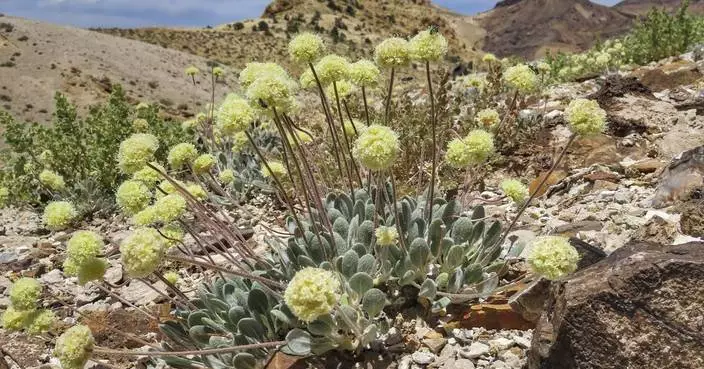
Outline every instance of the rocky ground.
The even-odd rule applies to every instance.
[[[609,114],[609,133],[603,136],[577,140],[568,152],[566,161],[548,181],[549,189],[523,215],[514,234],[519,242],[527,243],[537,235],[560,234],[576,238],[609,254],[632,241],[645,240],[665,245],[682,244],[704,238],[704,210],[702,192],[704,181],[704,103],[698,85],[704,66],[685,54],[630,73],[636,79],[615,75],[608,78],[557,86],[550,90],[548,99],[523,112],[537,115],[546,108],[545,130],[549,144],[528,158],[515,158],[526,161],[536,177],[551,165],[550,161],[564,145],[569,134],[562,119],[562,111],[570,98],[590,95],[598,100]],[[106,321],[118,322],[120,328],[153,340],[158,333],[154,324],[124,313],[134,304],[162,314],[168,307],[158,293],[140,281],[126,282],[116,262],[107,274],[106,281],[119,287],[120,301],[107,295],[95,286],[79,287],[73,278],[65,278],[59,270],[65,241],[70,237],[70,232],[50,233],[41,226],[39,216],[30,210],[2,209],[0,215],[0,310],[8,305],[7,292],[11,275],[21,274],[38,277],[56,295],[76,304],[81,314],[85,314],[101,345],[116,347],[140,347],[137,343],[117,340],[105,331]],[[527,367],[533,332],[529,327],[498,329],[446,325],[428,326],[421,320],[403,322],[403,329],[394,328],[385,338],[387,346],[414,347],[375,367],[407,369],[414,368],[465,369],[469,368],[516,369]],[[0,345],[11,368],[17,368],[9,357],[15,357],[25,368],[54,364],[46,338],[20,336],[0,330]],[[281,213],[264,199],[247,206],[248,214],[234,214],[245,226],[254,225],[253,247],[265,247],[264,238],[274,235],[268,229],[271,224],[281,224]],[[124,220],[117,218],[91,221],[89,227],[99,231],[116,245],[128,232]],[[513,219],[517,208],[507,202],[486,205],[488,214],[498,219]],[[199,273],[172,265],[182,276],[180,288],[192,292],[204,277]],[[508,174],[498,171],[487,178],[488,190],[474,195],[490,200],[501,196],[493,185]],[[63,320],[68,326],[79,317],[64,311]],[[135,363],[125,361],[112,364],[127,368]],[[164,285],[157,281],[151,286],[164,291]]]

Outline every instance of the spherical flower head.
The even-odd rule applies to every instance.
[[[39,179],[40,183],[52,191],[63,191],[65,188],[65,183],[64,178],[60,175],[52,171],[44,169],[39,175]]]
[[[315,77],[310,69],[306,69],[301,75],[299,78],[299,83],[303,89],[309,89],[313,88],[317,86],[317,81],[316,83]]]
[[[160,228],[160,232],[165,243],[168,248],[172,247],[183,242],[185,234],[183,230],[176,224],[173,223]]]
[[[99,281],[103,279],[109,265],[105,259],[96,257],[87,260],[79,266],[77,268],[77,273],[75,274],[78,278],[79,285],[84,285],[91,281]]]
[[[132,129],[137,132],[144,132],[148,130],[149,128],[149,124],[147,120],[142,118],[137,118],[132,121]]]
[[[397,242],[399,235],[395,227],[379,226],[375,231],[377,245],[384,246],[388,246],[393,245]]]
[[[398,136],[394,131],[387,127],[375,124],[370,126],[363,131],[355,142],[353,150],[353,154],[365,168],[373,170],[384,170],[389,168],[393,163],[397,157],[400,150],[400,144]]]
[[[196,126],[197,128],[198,122],[194,119],[189,119],[191,120],[186,120],[181,123],[181,129],[184,131],[189,132],[195,130]]]
[[[159,181],[163,179],[162,175],[159,172],[148,166],[144,167],[133,174],[132,179],[138,181],[142,183],[150,189],[154,188]],[[165,168],[161,165],[155,162],[151,162],[150,164],[157,168],[160,171],[164,173],[166,172]]]
[[[215,157],[210,154],[203,154],[194,160],[193,165],[193,169],[196,174],[204,174],[209,172],[214,166],[216,162]]]
[[[149,109],[150,105],[148,103],[144,102],[141,102],[137,104],[135,108],[138,111],[145,110]]]
[[[537,76],[530,67],[524,64],[513,66],[508,68],[504,71],[503,78],[507,85],[511,88],[523,93],[530,92],[536,88],[538,81]]]
[[[363,87],[374,87],[378,85],[380,75],[380,71],[376,64],[370,60],[362,59],[350,65],[349,72],[349,79],[358,86]]]
[[[235,180],[236,179],[234,171],[230,169],[225,169],[218,174],[218,178],[220,182],[227,185],[232,184]]]
[[[244,69],[240,72],[239,79],[240,84],[243,89],[247,89],[254,81],[260,77],[265,74],[273,74],[278,75],[284,77],[288,77],[288,73],[279,65],[275,63],[263,63],[253,62],[251,63],[247,63]]]
[[[312,63],[320,57],[325,50],[325,46],[321,37],[311,33],[305,32],[298,35],[291,40],[288,46],[289,55],[294,62],[302,64]]]
[[[159,234],[157,230],[150,228],[139,228],[124,240],[120,247],[122,264],[129,275],[134,278],[140,278],[145,277],[152,273],[158,266],[164,255],[167,247],[163,237]]]
[[[30,317],[33,312],[32,310],[19,310],[12,306],[9,306],[4,312],[0,319],[3,328],[9,331],[18,331],[22,329],[28,322]]]
[[[239,132],[232,136],[232,152],[234,153],[238,153],[242,152],[245,148],[247,148],[249,144],[249,140],[245,132]]]
[[[32,278],[23,277],[14,282],[9,291],[10,301],[13,307],[19,310],[33,310],[36,308],[36,304],[41,294],[42,290],[41,284],[36,280]]]
[[[482,62],[489,64],[497,63],[499,61],[497,57],[494,54],[490,53],[486,53],[482,58]]]
[[[280,181],[287,174],[287,170],[285,166],[281,162],[277,161],[267,161],[268,167],[262,163],[261,169],[262,177],[267,178],[272,177],[272,172]]]
[[[148,226],[158,222],[159,220],[157,210],[154,206],[149,206],[135,214],[132,219],[133,223],[138,226]]]
[[[361,133],[362,130],[366,128],[366,126],[361,122],[355,119],[356,120],[350,121],[348,120],[344,122],[343,126],[344,130],[344,133],[349,137],[353,137]]]
[[[256,114],[250,105],[248,101],[234,94],[229,94],[227,96],[220,106],[216,114],[217,127],[222,131],[222,133],[229,136],[246,130],[249,126],[256,118]]]
[[[465,144],[466,144],[470,154],[472,164],[478,164],[485,161],[490,156],[494,153],[495,149],[493,135],[486,131],[479,129],[470,132],[463,140]]]
[[[586,136],[597,134],[603,132],[606,124],[606,113],[599,105],[597,101],[579,98],[571,101],[565,111],[565,117],[573,132],[579,135]]]
[[[154,135],[143,133],[135,133],[122,142],[119,148],[117,157],[118,161],[118,166],[123,173],[128,174],[132,174],[144,167],[146,163],[153,159],[155,153],[159,147],[158,139]]]
[[[179,274],[173,271],[169,271],[169,272],[164,273],[164,277],[167,281],[173,285],[176,285],[180,278]]]
[[[153,206],[156,210],[156,216],[159,221],[166,223],[174,221],[181,217],[185,213],[187,202],[180,194],[174,193],[165,196],[157,200]]]
[[[350,64],[347,59],[338,55],[332,54],[324,57],[315,65],[315,69],[322,84],[329,84],[347,79],[349,74]]]
[[[519,204],[523,203],[529,195],[529,191],[528,187],[518,180],[512,179],[508,179],[501,182],[500,187],[503,192],[507,196],[515,202]]]
[[[339,297],[338,291],[340,286],[339,281],[332,272],[323,269],[308,267],[297,272],[286,288],[284,295],[284,299],[287,305],[296,316],[304,322],[311,322],[320,316],[331,312],[336,304]]]
[[[567,238],[558,236],[543,236],[535,239],[531,253],[527,261],[532,271],[550,280],[555,280],[560,279],[576,270],[580,256],[576,249],[570,244]]]
[[[94,346],[95,342],[94,338],[89,328],[83,325],[78,325],[69,329],[58,337],[53,354],[58,358],[63,369],[83,369],[90,356],[92,350]]]
[[[224,69],[220,67],[214,67],[212,70],[212,75],[216,77],[217,78],[222,77],[224,74]]]
[[[170,166],[174,169],[179,169],[186,165],[191,163],[198,157],[198,153],[196,148],[194,144],[188,143],[179,143],[171,148],[167,156],[167,160]]]
[[[499,114],[496,110],[492,109],[484,109],[476,113],[476,122],[485,128],[489,128],[494,126],[498,124],[500,120]]]
[[[185,74],[192,77],[200,73],[200,70],[196,67],[194,66],[190,66],[185,69]]]
[[[410,47],[409,42],[401,38],[395,37],[386,39],[376,46],[374,56],[377,64],[382,67],[389,68],[406,66],[410,60]]]
[[[23,167],[23,169],[26,174],[30,174],[35,173],[37,169],[36,165],[32,162],[26,162]]]
[[[543,61],[539,62],[538,62],[536,66],[538,70],[542,73],[546,73],[550,72],[551,68],[549,64]]]
[[[342,80],[337,82],[333,85],[334,84],[330,84],[326,89],[326,93],[328,97],[329,95],[333,100],[335,97],[335,85],[337,86],[337,92],[340,99],[345,99],[356,91],[355,87],[352,83],[347,80]]]
[[[467,147],[463,139],[456,138],[456,139],[451,140],[448,144],[445,157],[445,160],[448,165],[455,168],[465,168],[472,164],[472,158],[471,153]]]
[[[151,201],[152,198],[152,194],[148,187],[142,182],[137,180],[127,180],[119,186],[116,192],[116,202],[123,212],[129,215],[133,215],[147,207]],[[150,170],[152,168],[145,168]]]
[[[0,187],[0,208],[7,206],[9,202],[9,194],[10,196],[9,189],[6,187]]]
[[[208,194],[202,186],[196,183],[189,183],[184,186],[186,191],[192,196],[198,200],[204,200],[208,198]]]
[[[75,208],[71,203],[64,201],[56,201],[50,203],[45,207],[42,218],[45,225],[51,230],[56,230],[54,231],[62,230],[68,227],[78,214]]]
[[[80,264],[101,254],[104,246],[104,243],[102,237],[96,233],[91,231],[83,231],[85,230],[76,232],[67,243],[67,257]]]
[[[41,334],[45,333],[49,331],[53,328],[57,321],[56,316],[51,310],[43,309],[31,313],[27,320],[26,325],[27,332],[30,334]]]
[[[448,43],[444,36],[435,30],[426,30],[421,32],[420,32],[410,40],[409,45],[411,54],[414,59],[424,61],[437,61],[446,55],[448,51]]]
[[[607,53],[601,53],[596,57],[595,61],[597,65],[601,67],[605,67],[608,66],[611,60],[611,56]]]
[[[280,113],[289,111],[293,106],[296,83],[288,77],[273,73],[265,73],[258,78],[247,88],[246,95],[252,105],[260,107],[262,102],[270,109],[274,108]]]
[[[474,88],[478,90],[482,90],[486,84],[486,80],[484,76],[476,74],[471,74],[465,77],[464,77],[462,81],[465,87],[468,88]]]
[[[308,133],[301,130],[294,130],[295,138],[289,133],[287,135],[287,139],[290,144],[294,146],[300,144],[298,143],[305,145],[310,143],[313,141],[313,137],[309,134]]]

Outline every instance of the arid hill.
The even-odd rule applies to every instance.
[[[681,0],[624,0],[614,6],[614,8],[626,13],[638,15],[644,15],[654,7],[661,8],[672,11],[680,7],[683,1]],[[691,0],[688,10],[697,14],[704,14],[704,0]]]
[[[60,26],[13,17],[0,17],[0,106],[20,119],[42,122],[48,121],[53,111],[53,95],[58,91],[66,93],[73,102],[82,108],[103,101],[113,84],[121,84],[129,97],[136,103],[142,101],[161,104],[169,115],[188,116],[200,111],[199,105],[205,105],[210,99],[210,81],[200,77],[196,86],[184,73],[184,67],[194,65],[203,70],[207,70],[206,59],[183,52],[156,46],[141,42],[76,28]],[[228,73],[230,82],[224,82],[232,85],[232,73]],[[219,93],[225,93],[227,89],[221,87]]]

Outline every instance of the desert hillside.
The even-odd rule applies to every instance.
[[[207,68],[206,59],[183,52],[156,46],[141,42],[76,28],[59,26],[19,18],[4,16],[0,20],[0,105],[20,119],[44,122],[50,119],[53,108],[53,96],[57,90],[66,93],[75,104],[81,107],[103,101],[113,84],[121,84],[130,98],[137,102],[143,101],[160,104],[171,115],[188,116],[198,112],[198,104],[203,104],[209,100],[209,83],[199,81],[196,87],[184,73],[185,66],[195,65],[203,71]],[[226,89],[221,87],[220,92],[225,93]]]
[[[677,9],[682,4],[682,0],[624,0],[614,6],[614,8],[629,14],[644,15],[654,7],[667,9],[671,11]],[[700,0],[691,0],[690,3],[689,10],[698,14],[704,14],[704,1]]]
[[[492,10],[477,16],[477,20],[483,29],[487,30],[483,45],[483,49],[501,56],[518,55],[529,59],[542,56],[546,50],[578,51],[586,49],[599,39],[605,39],[622,34],[631,26],[634,16],[585,0],[506,0],[501,2]]]

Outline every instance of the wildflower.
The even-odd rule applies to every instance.
[[[232,138],[232,149],[231,149],[233,153],[239,153],[243,151],[249,144],[249,140],[245,132],[237,132]]]
[[[595,61],[597,65],[601,67],[605,67],[608,66],[611,60],[611,56],[607,53],[601,53],[597,56]]]
[[[194,160],[193,165],[193,169],[196,174],[203,174],[208,172],[212,169],[215,164],[215,157],[210,154],[203,154]]]
[[[156,210],[156,216],[157,220],[166,223],[168,223],[176,220],[185,213],[187,202],[180,194],[174,193],[164,196],[156,201],[153,206]]]
[[[64,201],[55,201],[49,203],[45,208],[43,214],[43,221],[50,230],[62,230],[68,227],[73,220],[78,216],[77,212],[71,203]]]
[[[471,159],[470,161],[475,164],[485,161],[492,153],[493,155],[495,149],[494,144],[493,135],[483,130],[478,129],[470,132],[464,139],[464,141],[467,146]]]
[[[197,67],[193,66],[190,66],[184,70],[185,74],[191,77],[193,77],[198,74],[200,73],[200,71]]]
[[[500,187],[503,192],[516,203],[523,203],[529,195],[529,189],[521,182],[517,180],[513,179],[509,179],[501,182]]]
[[[287,139],[291,145],[296,145],[299,143],[304,145],[312,142],[313,141],[313,137],[311,135],[304,131],[296,129],[294,129],[295,139],[294,138],[290,133],[287,133]]]
[[[288,75],[281,75],[273,73],[265,73],[255,80],[247,89],[246,95],[250,102],[255,106],[261,106],[261,102],[265,104],[267,108],[271,108],[276,109],[279,113],[288,111],[292,108],[294,99],[293,96],[295,92],[296,84]]]
[[[482,61],[485,63],[490,64],[496,63],[498,62],[498,58],[493,54],[491,53],[487,53],[482,57]]]
[[[106,272],[108,267],[108,263],[105,259],[95,257],[88,260],[77,267],[77,271],[74,275],[78,277],[78,281],[79,285],[84,285],[88,282],[98,280],[102,280]]]
[[[164,274],[164,278],[170,283],[173,285],[176,285],[180,278],[179,274],[173,271],[169,271]]]
[[[144,132],[148,130],[149,128],[149,124],[147,120],[145,119],[139,118],[132,121],[132,129],[137,132]]]
[[[572,100],[565,111],[566,119],[573,132],[579,135],[586,136],[600,133],[604,130],[606,122],[606,113],[595,100],[581,99]]]
[[[375,232],[376,239],[376,243],[381,246],[389,246],[394,244],[397,242],[399,235],[395,227],[379,226]]]
[[[197,120],[193,119],[189,119],[191,120],[186,120],[181,123],[181,129],[186,132],[194,130],[197,126],[198,124]]]
[[[520,64],[509,68],[504,72],[503,77],[508,86],[523,93],[532,91],[537,86],[537,76],[531,69],[531,68],[524,64]]]
[[[400,145],[398,136],[394,131],[387,127],[375,124],[370,126],[363,131],[355,142],[353,150],[353,154],[360,162],[365,167],[372,170],[383,170],[389,168],[395,160],[400,150]]]
[[[324,314],[330,313],[339,299],[338,291],[340,286],[339,282],[332,272],[323,269],[308,267],[297,272],[286,288],[284,295],[284,299],[287,305],[296,316],[303,321],[310,322]]]
[[[268,178],[272,176],[272,174],[278,178],[281,179],[287,174],[287,170],[285,166],[281,162],[277,161],[272,161],[267,162],[268,166],[262,164],[261,171],[263,177]],[[271,171],[270,173],[269,168]]]
[[[96,233],[91,231],[78,231],[71,237],[67,243],[67,257],[75,261],[80,264],[89,259],[101,255],[104,244],[102,237]]]
[[[149,206],[135,214],[132,219],[134,224],[140,226],[147,226],[158,222],[158,218],[156,208],[152,206]]]
[[[28,174],[32,174],[36,172],[37,168],[35,164],[31,162],[26,162],[23,167],[24,172]]]
[[[445,157],[445,161],[452,167],[457,168],[465,168],[471,164],[471,156],[464,141],[461,139],[458,138],[451,140],[448,144]]]
[[[256,116],[255,112],[250,105],[248,101],[234,94],[228,94],[216,113],[216,118],[217,126],[222,132],[224,134],[229,136],[245,130],[247,129]]]
[[[287,72],[279,65],[275,63],[261,63],[253,62],[251,63],[247,63],[244,69],[240,72],[239,79],[240,84],[243,89],[247,89],[258,78],[265,74],[272,74],[284,77],[288,77]]]
[[[133,215],[142,210],[151,203],[152,194],[148,187],[143,182],[136,180],[129,180],[122,183],[118,188],[116,192],[116,203],[122,210],[124,212],[129,215]],[[150,170],[152,168],[144,168]]]
[[[322,84],[329,84],[347,79],[349,74],[350,64],[347,59],[338,55],[332,54],[324,57],[315,65],[315,69]]]
[[[224,169],[226,170],[221,171],[218,176],[219,181],[224,184],[232,184],[235,180],[235,174],[233,170],[229,169]]]
[[[221,77],[224,75],[224,71],[223,68],[219,67],[213,67],[212,71],[212,75],[216,77],[217,78]]]
[[[83,369],[90,356],[92,350],[95,343],[93,336],[89,328],[83,325],[78,325],[69,329],[65,332],[57,339],[55,348],[53,354],[58,358],[62,368],[67,369]]]
[[[468,88],[475,88],[479,90],[483,89],[486,83],[486,81],[485,77],[477,74],[471,74],[465,77],[464,77],[462,81],[464,85]]]
[[[533,247],[530,255],[527,261],[531,269],[536,273],[550,280],[557,280],[576,270],[580,257],[577,251],[569,242],[567,238],[556,236],[543,236],[536,239],[533,243]]]
[[[149,188],[154,188],[157,182],[158,182],[162,179],[162,175],[156,170],[148,166],[144,167],[133,174],[132,178],[133,180],[141,182]],[[165,168],[161,165],[155,162],[152,162],[151,165],[155,167],[160,171],[164,173],[166,172]]]
[[[170,166],[175,169],[179,169],[186,165],[190,164],[198,155],[196,148],[193,144],[189,143],[179,143],[171,148],[168,154],[167,159]]]
[[[163,257],[167,247],[165,242],[161,235],[155,229],[149,228],[139,228],[124,240],[120,247],[122,263],[130,276],[134,278],[140,278],[145,277],[153,272],[158,266]]]
[[[420,32],[409,41],[410,53],[414,59],[425,61],[436,61],[445,56],[448,50],[448,43],[444,36],[436,31],[426,30]]]
[[[65,183],[64,178],[60,175],[52,171],[44,169],[39,175],[39,179],[40,183],[52,191],[63,191],[65,188]]]
[[[315,77],[310,69],[306,69],[301,75],[299,79],[299,82],[302,88],[307,89],[313,88],[317,86],[317,82],[315,78]]]
[[[145,102],[141,102],[137,104],[135,108],[138,111],[145,110],[149,108],[151,106],[147,103]]]
[[[478,123],[484,127],[489,128],[499,123],[500,119],[499,114],[496,110],[492,109],[484,109],[476,113],[476,119],[477,123]]]
[[[391,67],[401,67],[407,65],[410,60],[410,47],[408,41],[401,38],[393,37],[395,38],[389,38],[381,42],[375,49],[375,62],[382,67],[388,68]]]
[[[143,168],[146,162],[152,160],[155,153],[159,147],[158,139],[154,135],[143,133],[135,133],[121,143],[118,152],[118,165],[121,171],[126,174],[131,174]]]
[[[298,35],[289,42],[288,49],[290,57],[294,62],[304,64],[311,63],[320,57],[325,50],[325,46],[321,37],[314,34],[305,32]]]
[[[380,70],[371,60],[362,59],[350,65],[349,72],[349,78],[352,82],[361,87],[375,87],[378,83],[380,75]]]
[[[352,83],[347,80],[342,80],[335,83],[337,88],[337,94],[340,99],[344,99],[350,95],[355,92],[355,87]],[[335,86],[331,83],[326,90],[326,94],[333,98],[336,96],[335,91]]]
[[[198,200],[204,200],[208,198],[208,195],[204,188],[201,185],[193,183],[189,183],[185,185],[185,190],[192,196]]]
[[[16,309],[25,311],[28,310],[34,310],[37,302],[41,294],[42,290],[40,283],[36,280],[32,278],[23,277],[13,283],[9,290],[9,296],[12,306]]]
[[[2,315],[1,320],[3,328],[10,331],[18,331],[22,329],[27,323],[33,311],[31,310],[19,310],[12,306],[9,306]]]
[[[366,126],[361,122],[355,119],[356,120],[350,121],[345,121],[343,125],[344,132],[348,137],[352,137],[360,133]]]
[[[538,70],[542,73],[548,73],[551,69],[550,65],[547,63],[543,61],[539,62],[538,62],[536,66]]]
[[[172,247],[183,242],[185,232],[176,224],[173,223],[160,228],[160,232],[165,243],[168,248]]]
[[[0,208],[7,206],[7,205],[9,202],[9,189],[5,187],[0,187]]]
[[[37,311],[30,314],[25,324],[28,333],[33,334],[40,334],[45,333],[51,330],[57,321],[56,316],[51,310],[44,309]]]

